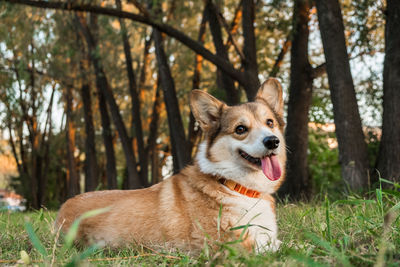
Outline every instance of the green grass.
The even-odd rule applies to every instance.
[[[150,266],[159,265],[163,266],[170,265],[184,266],[188,265],[267,266],[400,266],[400,195],[398,191],[383,190],[379,188],[368,199],[357,196],[352,196],[342,200],[330,201],[328,199],[306,203],[289,204],[279,203],[277,208],[279,229],[279,237],[282,242],[280,250],[276,253],[267,253],[260,255],[245,253],[234,246],[222,243],[218,250],[214,251],[210,248],[206,248],[200,256],[189,256],[182,253],[158,253],[148,248],[138,247],[111,250],[105,248],[101,249],[94,247],[78,249],[66,241],[61,241],[53,229],[53,224],[56,212],[42,211],[23,213],[0,213],[0,263],[7,263],[3,260],[21,260],[21,258],[39,265],[62,265],[75,266],[80,264],[103,265],[133,265]]]

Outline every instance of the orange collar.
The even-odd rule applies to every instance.
[[[222,184],[228,187],[228,188],[237,192],[248,197],[255,198],[259,198],[261,194],[261,193],[255,190],[252,190],[245,187],[231,180],[226,179],[224,178],[220,178],[218,181]]]

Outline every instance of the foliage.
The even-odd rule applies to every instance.
[[[312,124],[318,127],[309,127],[309,145],[308,158],[312,183],[312,191],[319,196],[322,196],[326,194],[334,198],[342,197],[347,191],[347,187],[341,178],[341,172],[339,158],[339,154],[336,141],[336,137],[334,132],[325,130],[321,128],[322,124]],[[367,128],[365,133],[368,150],[369,161],[371,166],[375,163],[379,148],[380,130],[376,128]]]
[[[322,195],[328,193],[337,197],[343,193],[339,188],[343,188],[343,182],[340,174],[339,155],[337,145],[331,148],[329,142],[334,143],[336,141],[334,132],[323,131],[320,127],[315,129],[310,129],[309,134],[309,150],[308,157],[310,169],[310,175],[312,176],[313,188],[313,192]]]

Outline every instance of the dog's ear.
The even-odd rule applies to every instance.
[[[190,101],[191,109],[193,114],[195,118],[199,123],[203,131],[207,131],[217,126],[218,125],[222,110],[226,105],[225,104],[209,94],[203,91],[199,90],[192,90]]]
[[[264,82],[260,87],[255,99],[256,102],[266,102],[278,115],[283,116],[283,104],[282,87],[278,80],[274,78],[270,78]]]

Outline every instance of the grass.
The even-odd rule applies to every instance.
[[[244,252],[229,244],[222,244],[218,250],[214,251],[210,248],[205,248],[200,256],[193,257],[180,253],[159,253],[148,248],[139,246],[116,250],[93,247],[78,249],[71,244],[74,234],[60,242],[57,231],[52,230],[56,212],[43,210],[25,213],[0,213],[0,264],[15,264],[16,261],[46,266],[53,265],[57,266],[64,265],[68,266],[87,265],[133,265],[150,266],[159,265],[163,266],[170,265],[184,266],[188,265],[267,266],[400,266],[400,195],[397,184],[397,190],[384,190],[380,187],[368,198],[364,198],[354,195],[341,200],[331,201],[327,198],[323,200],[315,200],[308,203],[279,203],[277,207],[279,230],[279,237],[282,242],[279,252],[259,255]]]

